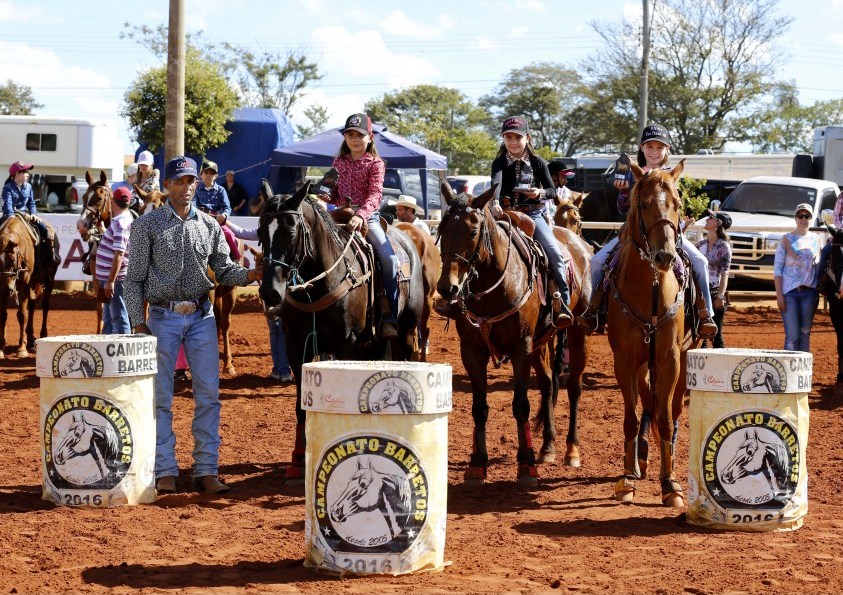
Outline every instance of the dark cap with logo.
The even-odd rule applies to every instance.
[[[709,217],[717,218],[722,226],[724,230],[728,230],[732,224],[732,220],[730,215],[726,213],[722,212],[716,212],[709,209],[707,212]]]
[[[198,178],[196,163],[193,159],[185,156],[177,156],[167,162],[165,169],[165,179],[177,179],[189,175]]]
[[[640,144],[643,144],[649,141],[657,141],[669,146],[671,143],[669,133],[663,126],[656,124],[651,124],[644,128],[641,138]]]
[[[503,121],[501,133],[502,135],[508,132],[513,132],[523,136],[529,133],[529,127],[526,119],[521,116],[510,116]]]
[[[202,165],[201,171],[204,172],[207,170],[211,170],[215,173],[218,173],[218,165],[214,162],[209,160],[205,160]]]
[[[372,125],[371,120],[367,114],[363,113],[356,113],[347,118],[344,128],[341,129],[341,133],[344,134],[350,130],[355,130],[363,134],[372,135]]]

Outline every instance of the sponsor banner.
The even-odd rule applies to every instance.
[[[42,498],[59,505],[74,506],[109,507],[154,501],[155,426],[153,397],[154,377],[136,378],[130,383],[112,378],[42,378],[40,428],[42,459]]]
[[[36,339],[36,375],[42,378],[103,378],[154,375],[157,371],[157,340],[154,336],[144,335],[71,335]]]
[[[725,349],[695,349],[687,351],[686,368],[686,388],[692,391],[718,392],[727,392],[739,394],[808,393],[811,389],[813,355],[807,352],[772,350]]]
[[[452,370],[449,365],[409,362],[324,361],[305,364],[302,370],[302,406],[305,410],[349,414],[411,415],[450,412],[452,407]]]
[[[733,392],[690,389],[689,440],[688,519],[690,523],[721,529],[752,531],[792,530],[801,527],[808,508],[807,490],[808,480],[806,458],[809,423],[808,394],[789,392]],[[726,365],[717,361],[717,350],[695,350],[708,352],[706,365],[718,370],[724,366],[732,370],[736,379],[742,377],[741,363],[752,358],[751,367],[763,361],[772,367],[783,362],[762,352],[755,356],[744,354],[744,359],[737,363],[728,356]],[[807,354],[788,352],[796,359]],[[785,358],[784,370],[788,370],[789,359]]]
[[[60,214],[38,213],[38,217],[53,225],[59,240],[61,261],[56,276],[56,281],[90,281],[92,276],[82,273],[82,261],[89,247],[87,242],[83,241],[75,225],[81,216],[74,214]],[[259,221],[258,217],[231,217],[232,222],[245,229],[257,229]],[[245,262],[244,266],[251,269],[254,265],[251,253],[245,250],[240,250],[244,255]],[[257,241],[240,241],[244,244],[249,244],[259,249]]]

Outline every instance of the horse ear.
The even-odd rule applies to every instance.
[[[635,163],[630,163],[630,167],[633,174],[634,179],[636,182],[642,178],[645,174],[642,168]]]
[[[578,208],[579,208],[583,205],[584,200],[588,195],[588,193],[582,193],[573,200],[573,204]]]
[[[135,191],[140,197],[145,203],[149,197],[150,192],[145,192],[138,184],[134,184],[133,187]]]
[[[271,185],[267,179],[263,178],[260,190],[262,196],[266,201],[273,196],[273,191]]]
[[[286,208],[290,210],[296,210],[299,206],[304,198],[309,194],[312,185],[312,181],[307,181],[291,198],[287,200],[286,204]]]
[[[108,179],[106,173],[102,170],[101,170],[99,179],[101,184],[106,185],[107,185]]]
[[[93,184],[93,179],[89,171],[86,170],[85,179],[89,186]]]
[[[684,169],[685,158],[683,158],[670,172],[671,176],[675,183],[679,179]]]
[[[455,196],[453,189],[450,185],[447,180],[442,180],[440,184],[441,192],[442,197],[447,205],[450,205]]]
[[[472,208],[474,208],[482,210],[494,196],[498,184],[493,184],[491,187],[472,200],[471,203]]]

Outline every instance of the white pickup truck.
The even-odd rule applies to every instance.
[[[775,253],[783,234],[795,228],[794,212],[797,205],[807,202],[813,206],[814,216],[811,226],[819,228],[818,233],[825,236],[821,213],[823,209],[833,209],[840,191],[839,187],[831,181],[794,177],[761,176],[748,179],[740,183],[722,203],[712,202],[712,207],[729,214],[732,219],[732,227],[728,232],[733,250],[731,270],[734,276],[766,280],[772,280]]]

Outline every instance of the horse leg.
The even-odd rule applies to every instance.
[[[634,499],[636,479],[640,478],[640,470],[638,464],[638,444],[637,439],[639,428],[639,420],[637,412],[638,396],[637,387],[639,374],[643,374],[641,366],[627,365],[616,354],[615,361],[615,371],[624,399],[624,467],[623,474],[615,486],[615,499],[625,503],[631,503]],[[624,361],[627,356],[623,354]]]
[[[30,292],[29,299],[26,303],[26,317],[27,321],[26,326],[26,342],[23,350],[24,356],[28,356],[30,351],[35,351],[35,334],[34,329],[35,315],[35,311],[37,307],[37,300]]]
[[[656,423],[658,428],[660,451],[660,478],[663,505],[670,507],[684,507],[684,493],[680,482],[676,480],[674,469],[674,438],[676,431],[678,418],[674,419],[676,409],[673,402],[675,397],[674,393],[679,380],[679,353],[675,353],[672,357],[668,358],[669,364],[660,368],[656,380]],[[658,395],[665,395],[661,399]]]
[[[461,341],[461,352],[463,363],[470,380],[472,388],[472,415],[474,426],[472,452],[470,456],[469,464],[464,475],[464,483],[471,485],[482,484],[486,481],[488,464],[488,454],[486,436],[486,427],[489,409],[487,398],[487,378],[486,373],[489,356],[488,352],[485,348],[474,345],[469,345],[470,341]]]
[[[291,361],[291,368],[295,376],[296,382],[297,399],[296,404],[296,419],[294,448],[292,452],[290,464],[286,468],[284,474],[284,485],[303,485],[305,476],[305,465],[306,437],[305,430],[306,412],[301,405],[301,371],[302,367],[300,363],[297,366]]]
[[[587,342],[587,337],[583,329],[579,327],[572,327],[566,330],[569,355],[569,370],[566,387],[569,403],[569,425],[566,440],[566,452],[564,462],[566,466],[577,468],[581,466],[578,434],[577,430],[578,422],[578,409],[583,387],[583,375],[588,355]]]
[[[19,339],[16,354],[19,357],[24,357],[28,356],[28,352],[26,348],[26,342],[27,328],[30,323],[26,318],[26,314],[29,304],[29,299],[28,290],[27,288],[24,292],[18,291],[18,301],[17,318],[19,326]]]
[[[517,461],[518,465],[517,480],[519,484],[529,487],[534,487],[538,485],[538,470],[536,464],[536,458],[529,421],[530,417],[530,402],[529,404],[527,382],[530,377],[530,356],[523,353],[512,354],[514,388],[512,406],[512,412],[516,421],[518,442]],[[544,369],[547,378],[540,380],[543,400],[550,397],[550,386],[549,369]],[[548,353],[548,349],[544,349],[544,353]]]
[[[0,292],[0,360],[5,358],[4,350],[6,343],[6,325],[8,318],[7,304],[9,296],[9,292],[7,287],[3,284],[3,288]]]
[[[231,353],[229,335],[231,315],[234,305],[234,290],[232,287],[230,293],[223,292],[219,297],[215,291],[214,308],[218,332],[218,337],[222,344],[222,350],[223,372],[229,375],[234,375],[236,371],[233,365],[233,358]]]
[[[419,338],[420,344],[419,359],[423,362],[428,362],[428,357],[430,328],[429,321],[433,305],[433,294],[426,294],[419,323]]]
[[[552,342],[535,351],[530,357],[533,369],[536,373],[537,381],[541,396],[539,410],[534,420],[533,431],[542,431],[542,445],[539,452],[538,463],[554,463],[556,458],[555,445],[556,433],[554,412],[558,398],[559,384],[557,374],[557,370],[554,366],[555,356],[555,350]]]
[[[50,308],[51,297],[54,285],[55,270],[51,270],[51,274],[45,284],[42,296],[42,319],[40,333],[40,338],[48,337],[47,321]]]

